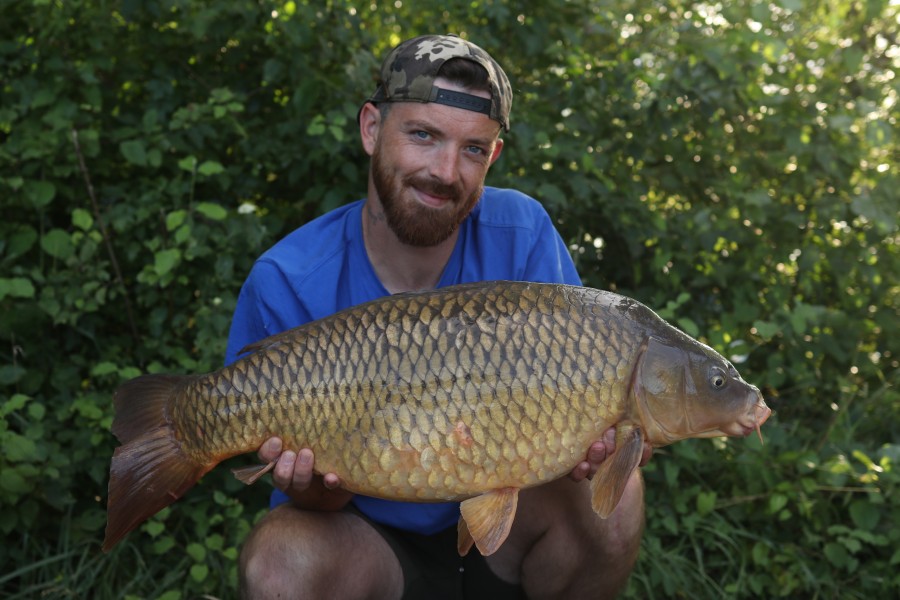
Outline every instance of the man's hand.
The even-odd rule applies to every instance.
[[[615,427],[610,427],[604,433],[601,439],[593,443],[588,450],[585,460],[577,464],[570,473],[569,476],[572,480],[577,482],[586,478],[591,479],[594,475],[602,462],[612,455],[615,450],[616,445],[615,443],[616,431]],[[642,456],[640,466],[644,466],[650,460],[652,453],[652,446],[645,442]]]
[[[311,449],[306,448],[297,453],[290,450],[282,451],[282,440],[276,436],[267,440],[259,450],[258,455],[261,460],[267,463],[277,460],[275,467],[272,471],[273,481],[276,487],[282,491],[301,507],[312,510],[341,510],[354,495],[340,488],[340,478],[332,472],[321,476],[314,473],[314,455]]]

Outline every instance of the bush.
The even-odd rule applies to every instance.
[[[354,5],[348,2],[191,2],[121,3],[20,0],[7,3],[0,29],[0,178],[5,218],[0,224],[0,336],[8,349],[0,370],[0,530],[22,538],[0,548],[0,590],[9,597],[64,596],[176,598],[234,593],[236,548],[265,507],[266,486],[245,489],[219,468],[173,508],[162,511],[107,555],[100,554],[109,458],[113,450],[111,394],[117,384],[143,371],[197,372],[220,366],[236,294],[256,255],[298,224],[365,193],[367,161],[357,142],[356,110],[374,86],[377,58],[401,39],[426,31],[458,31],[498,55],[514,84],[513,129],[488,183],[519,188],[541,199],[556,219],[587,284],[630,294],[733,358],[745,378],[761,386],[777,414],[764,429],[765,445],[753,440],[689,441],[659,451],[647,468],[648,522],[642,555],[628,597],[880,596],[898,589],[898,436],[898,313],[897,148],[898,7],[889,2],[733,3],[721,8],[679,1],[557,2],[521,10],[509,1]]]

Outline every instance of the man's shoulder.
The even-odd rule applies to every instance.
[[[477,218],[480,223],[489,225],[527,227],[543,224],[549,217],[545,209],[537,200],[518,190],[506,188],[485,187],[484,195],[478,206]]]
[[[356,201],[328,212],[304,224],[283,237],[259,257],[256,263],[266,265],[284,274],[295,286],[335,261],[343,261],[344,254],[349,251],[349,245],[356,235],[352,228],[360,226],[353,216],[359,214],[361,201]]]

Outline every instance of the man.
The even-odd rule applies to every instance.
[[[518,192],[484,187],[485,176],[504,148],[499,130],[508,130],[512,92],[504,71],[484,50],[455,36],[424,36],[401,43],[385,59],[378,88],[358,112],[362,145],[371,158],[367,198],[335,210],[297,229],[264,254],[255,264],[241,292],[230,333],[227,359],[231,363],[245,344],[354,305],[386,295],[481,280],[504,279],[580,284],[574,265],[545,211],[536,201]],[[618,509],[605,521],[592,513],[589,486],[584,481],[614,449],[613,429],[589,448],[585,460],[565,479],[520,492],[517,515],[508,539],[495,554],[482,558],[475,549],[462,559],[456,553],[457,504],[400,503],[352,495],[340,489],[336,474],[314,475],[314,455],[310,449],[284,449],[277,438],[266,441],[259,453],[263,461],[275,460],[273,509],[253,530],[240,554],[241,589],[245,598],[513,598],[521,597],[598,598],[615,595],[624,585],[636,559],[643,523],[643,486],[635,474]]]

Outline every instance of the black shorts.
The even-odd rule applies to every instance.
[[[475,547],[464,557],[460,557],[457,550],[457,530],[455,526],[433,535],[424,535],[405,531],[372,521],[350,504],[347,508],[362,518],[378,532],[394,551],[402,568],[404,579],[404,600],[518,600],[527,598],[519,585],[508,583],[498,578]]]

